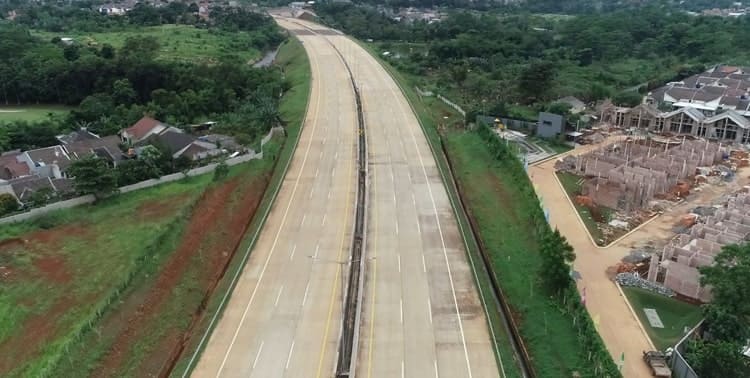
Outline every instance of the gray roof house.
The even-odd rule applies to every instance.
[[[31,174],[35,174],[43,177],[60,178],[65,177],[65,171],[72,163],[70,157],[65,149],[61,146],[53,146],[49,147],[26,151],[17,156],[18,161],[26,164],[29,168]]]

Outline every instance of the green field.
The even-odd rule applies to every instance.
[[[664,350],[669,347],[673,347],[684,335],[684,330],[693,328],[702,318],[702,312],[699,306],[694,305],[647,291],[639,288],[623,287],[622,289],[631,305],[638,316],[642,325],[646,330],[651,340],[657,349]],[[655,328],[651,326],[643,310],[646,308],[655,309],[665,328]]]
[[[49,118],[52,114],[64,114],[71,109],[68,107],[57,105],[32,105],[30,106],[0,106],[0,123],[18,121],[28,121],[30,122],[37,121]]]
[[[248,32],[228,32],[212,29],[201,29],[188,25],[163,25],[141,28],[137,30],[117,31],[98,33],[81,33],[77,32],[62,35],[57,33],[36,31],[32,33],[46,40],[50,40],[55,37],[69,37],[84,45],[97,46],[109,44],[116,48],[120,48],[128,37],[137,36],[152,36],[158,39],[161,47],[156,58],[164,60],[202,62],[210,63],[219,61],[223,56],[235,56],[245,61],[251,62],[260,58],[261,53],[251,45],[252,38]]]

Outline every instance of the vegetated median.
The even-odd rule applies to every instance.
[[[538,199],[520,161],[514,157],[499,161],[500,152],[491,150],[491,138],[497,137],[488,131],[484,136],[477,132],[469,132],[457,127],[464,121],[437,99],[419,97],[410,86],[412,82],[386,64],[414,107],[433,146],[443,144],[454,169],[454,174],[462,190],[462,195],[484,246],[492,258],[491,272],[499,282],[513,312],[513,320],[518,327],[537,376],[570,376],[575,370],[583,376],[620,376],[618,370],[600,338],[576,291],[572,288],[564,293],[561,300],[551,298],[542,285],[540,273],[541,261],[539,239],[541,230],[550,228],[546,222],[540,224],[537,219],[544,218]],[[489,301],[490,319],[498,339],[497,347],[507,376],[519,376],[518,369],[508,362],[512,353],[509,349],[508,335],[503,329],[498,308]],[[489,289],[488,279],[481,274],[481,267],[476,267],[478,283],[486,302]],[[478,264],[482,264],[475,247],[468,241],[470,257]],[[445,169],[445,158],[439,150],[434,152],[441,169]],[[461,226],[468,229],[468,222],[459,215]]]
[[[205,303],[205,311],[194,320],[193,333],[183,340],[180,353],[173,365],[165,374],[176,377],[186,377],[195,366],[216,321],[220,318],[226,296],[233,289],[237,275],[241,272],[254,244],[256,236],[263,224],[286,173],[286,168],[292,158],[301,130],[309,97],[311,74],[309,63],[304,49],[299,41],[290,37],[280,48],[275,63],[282,71],[286,80],[291,86],[284,95],[279,104],[279,113],[285,124],[286,138],[279,151],[273,153],[278,155],[276,166],[260,205],[237,250],[237,254],[227,267],[226,272],[215,287],[214,294]]]
[[[0,376],[154,376],[167,374],[185,349],[204,328],[204,315],[216,308],[216,293],[224,293],[228,286],[228,276],[240,267],[241,255],[247,248],[249,231],[260,227],[262,210],[271,205],[271,193],[284,177],[276,163],[286,164],[295,144],[276,137],[264,147],[265,158],[232,167],[225,177],[203,175],[115,197],[96,204],[58,212],[30,221],[0,226],[0,285]],[[286,59],[285,73],[292,85],[282,100],[280,112],[287,125],[289,141],[296,141],[309,90],[309,74],[305,57],[292,52],[300,47],[282,48],[279,61]]]

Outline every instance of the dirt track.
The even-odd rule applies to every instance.
[[[616,264],[633,248],[651,244],[659,250],[673,235],[672,229],[682,215],[695,206],[711,203],[724,193],[748,184],[748,168],[738,173],[738,179],[727,188],[717,187],[708,187],[689,197],[687,201],[666,211],[663,215],[614,244],[605,248],[598,247],[590,240],[585,227],[577,217],[575,209],[556,180],[554,166],[556,159],[551,160],[529,168],[529,174],[538,195],[549,212],[552,226],[557,227],[575,249],[577,257],[573,267],[582,277],[577,284],[580,292],[586,289],[586,302],[589,312],[597,325],[598,330],[615,362],[619,364],[623,352],[625,357],[622,373],[626,377],[648,377],[650,373],[641,359],[641,351],[653,349],[652,344],[627,306],[626,301],[620,294],[616,286],[606,275],[606,269]],[[600,145],[581,147],[570,153],[581,154]]]

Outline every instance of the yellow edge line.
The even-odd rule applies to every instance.
[[[326,352],[325,343],[327,345],[334,305],[341,269],[341,264],[336,264],[338,265],[331,295],[328,315],[325,328],[324,337],[321,346],[321,352],[316,377],[319,378],[321,377],[323,363]],[[350,204],[352,180],[350,178],[347,190],[344,227],[342,227],[340,248],[337,256],[337,260],[341,260],[341,256],[344,249],[345,233],[350,215],[351,202]],[[353,159],[350,158],[348,172],[351,172]],[[353,144],[350,144],[349,156],[352,157],[353,149]]]

